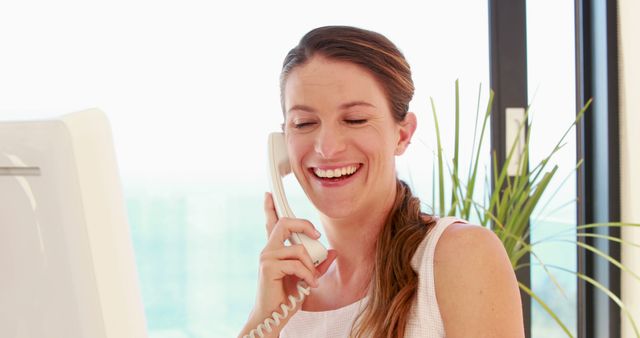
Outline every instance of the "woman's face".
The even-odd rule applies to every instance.
[[[415,117],[410,113],[403,123],[395,123],[383,89],[368,71],[352,63],[327,59],[321,56],[315,56],[305,64],[297,67],[289,74],[284,88],[285,132],[292,170],[308,196],[321,213],[332,218],[341,218],[379,210],[395,195],[395,156],[403,152],[415,128]]]

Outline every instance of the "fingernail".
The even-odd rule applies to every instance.
[[[321,235],[321,233],[317,230],[314,229],[314,233],[316,238],[320,237]]]

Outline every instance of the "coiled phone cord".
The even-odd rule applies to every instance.
[[[284,303],[280,304],[280,308],[282,309],[282,315],[276,311],[273,312],[271,317],[266,318],[263,323],[259,324],[257,328],[250,331],[248,335],[243,336],[243,338],[256,338],[256,334],[260,337],[264,337],[263,331],[265,330],[270,334],[273,330],[270,325],[278,326],[281,320],[285,319],[289,315],[289,311],[295,310],[297,304],[302,302],[310,293],[311,288],[303,281],[300,281],[296,284],[298,292],[298,296],[297,298],[292,295],[287,296],[290,302],[289,306]]]

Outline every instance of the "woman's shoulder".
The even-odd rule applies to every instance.
[[[438,241],[434,255],[434,277],[438,305],[447,331],[453,330],[462,336],[474,332],[482,332],[491,336],[502,336],[504,332],[518,333],[521,317],[520,297],[514,271],[503,245],[494,232],[481,226],[456,222],[446,227]],[[496,326],[503,321],[509,321],[509,325],[498,330]]]
[[[464,222],[451,222],[442,232],[435,247],[434,254],[434,273],[437,285],[439,280],[446,284],[450,284],[449,278],[460,280],[470,279],[475,280],[484,275],[491,275],[496,267],[502,267],[510,276],[513,272],[503,244],[494,232],[484,227]]]
[[[446,278],[450,275],[459,278],[466,278],[475,279],[483,274],[487,274],[488,270],[497,266],[502,266],[509,274],[513,273],[510,262],[505,251],[503,244],[494,232],[484,227],[464,222],[452,222],[443,231],[438,240],[434,254],[434,266],[437,277]],[[469,272],[461,276],[460,272]]]
[[[501,241],[494,232],[482,226],[468,223],[465,221],[460,220],[451,222],[443,231],[439,238],[435,251],[436,259],[458,259],[462,256],[471,256],[468,254],[494,254],[497,252],[503,252],[504,248]],[[460,255],[460,249],[464,249],[465,255]]]
[[[433,224],[414,253],[412,264],[415,270],[419,273],[427,266],[432,266],[438,258],[447,252],[451,251],[451,248],[455,248],[463,245],[465,241],[471,240],[475,237],[477,232],[481,232],[480,237],[485,236],[491,236],[493,232],[477,225],[470,224],[465,220],[453,217],[441,217],[443,218],[434,217]]]

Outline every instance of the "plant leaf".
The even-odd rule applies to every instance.
[[[439,127],[438,121],[435,104],[433,98],[431,98],[431,103],[437,140],[437,154],[438,162],[439,196],[439,202],[440,200],[439,209],[439,215],[444,216],[445,212],[444,191],[444,180],[443,165],[442,150],[442,146]]]
[[[542,306],[545,311],[550,315],[569,337],[574,337],[566,326],[549,306],[529,288],[520,282],[518,280],[518,284],[521,290],[522,290],[539,303],[538,304]]]

